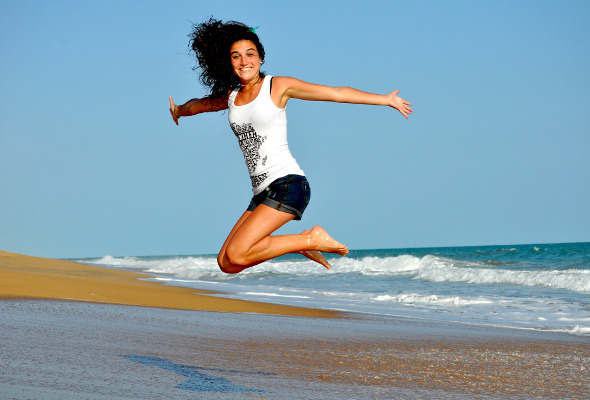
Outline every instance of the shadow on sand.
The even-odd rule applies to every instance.
[[[247,392],[264,393],[264,391],[240,385],[234,385],[227,379],[220,377],[206,374],[200,371],[215,372],[226,374],[251,374],[272,376],[274,374],[261,372],[247,372],[231,370],[211,369],[173,363],[166,359],[153,356],[131,355],[121,355],[121,357],[142,365],[150,367],[156,367],[179,374],[189,379],[177,385],[177,388],[184,390],[196,392]]]

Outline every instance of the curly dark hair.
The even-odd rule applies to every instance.
[[[254,43],[263,62],[265,55],[264,49],[258,37],[251,28],[242,23],[234,21],[222,22],[211,17],[208,21],[198,24],[193,24],[193,28],[189,36],[189,47],[195,54],[198,64],[192,69],[196,71],[200,69],[199,77],[202,84],[210,89],[210,97],[221,100],[225,98],[230,91],[240,86],[240,80],[234,73],[231,65],[230,50],[233,43],[240,40],[249,40]]]

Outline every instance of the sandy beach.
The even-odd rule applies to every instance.
[[[132,272],[113,270],[67,261],[35,257],[0,251],[0,298],[26,298],[71,300],[89,302],[191,310],[233,312],[246,312],[314,317],[336,317],[335,313],[328,311],[282,306],[272,304],[251,302],[206,296],[215,292],[170,286],[147,280],[151,276]]]
[[[4,399],[135,399],[139,398],[268,399],[473,399],[581,399],[587,396],[590,379],[590,340],[586,337],[536,331],[494,328],[397,317],[378,317],[364,314],[340,316],[333,312],[225,299],[212,296],[210,292],[168,286],[147,280],[150,276],[89,266],[60,260],[52,260],[0,252],[0,356],[3,366],[0,373],[0,392]]]

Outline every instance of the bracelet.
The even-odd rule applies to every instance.
[[[173,115],[174,115],[177,120],[179,117],[176,112],[176,110],[177,106],[175,104],[173,110]]]

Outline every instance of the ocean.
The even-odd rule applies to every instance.
[[[332,310],[477,325],[569,333],[573,335],[590,336],[590,243],[564,243],[560,244],[544,244],[398,249],[354,250],[346,257],[327,256],[333,268],[328,270],[298,254],[284,256],[259,265],[236,275],[223,274],[218,268],[215,255],[124,257],[108,256],[75,260],[91,265],[149,273],[155,280],[168,284],[217,291],[217,296],[223,297]]]

